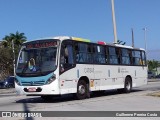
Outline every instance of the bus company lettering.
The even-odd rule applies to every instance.
[[[87,73],[94,73],[94,68],[84,68],[84,72]]]
[[[129,73],[129,71],[125,68],[121,68],[121,73]]]

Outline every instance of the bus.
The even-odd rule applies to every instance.
[[[147,84],[147,69],[146,54],[144,49],[140,48],[135,48],[128,46],[116,44],[110,44],[100,41],[96,43],[89,41],[91,40],[81,38],[64,36],[48,38],[24,42],[22,46],[18,58],[16,68],[15,86],[17,94],[23,94],[31,96],[41,96],[44,100],[50,99],[54,96],[59,95],[68,94],[72,93],[78,99],[82,99],[89,98],[91,93],[95,91],[102,91],[114,89],[128,93],[132,90],[132,88]]]

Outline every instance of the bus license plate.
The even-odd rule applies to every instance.
[[[31,92],[36,92],[36,88],[31,87],[33,88],[28,88],[28,91]]]

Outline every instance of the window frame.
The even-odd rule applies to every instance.
[[[87,64],[104,65],[113,65],[130,66],[147,66],[146,61],[146,54],[144,50],[136,49],[132,48],[118,47],[120,46],[110,45],[102,45],[95,43],[84,42],[78,41],[68,40],[63,41],[62,43],[67,41],[71,41],[73,48],[73,54],[75,66],[77,65],[75,64]],[[96,46],[99,46],[101,50],[101,46],[103,48],[103,52],[96,55],[102,55],[103,59],[105,59],[105,61],[103,62],[95,62],[95,59],[94,54],[99,52],[94,50],[95,45]],[[139,65],[141,64],[134,64],[133,61],[134,58],[138,58],[142,60],[142,54],[144,54],[145,65],[143,64]],[[82,61],[77,61],[76,54],[79,53],[79,52],[83,54],[85,54],[84,57],[86,60],[85,60],[81,62]],[[87,46],[86,50],[84,51],[79,51],[79,44],[83,44]],[[117,62],[118,63],[111,63],[110,61],[110,57],[112,56],[116,56]],[[128,57],[129,61],[130,60],[128,64],[123,63],[122,58],[123,57]],[[138,57],[134,57],[133,52],[134,52],[136,51],[140,52],[140,56]],[[123,49],[129,51],[128,56],[122,54],[122,51]],[[115,49],[114,54],[109,54],[109,48],[113,48]],[[90,59],[94,59],[92,61],[88,61],[88,54],[90,54]]]
[[[60,68],[59,69],[59,73],[61,74],[71,69],[76,67],[76,64],[74,50],[74,42],[72,40],[68,39],[69,40],[65,40],[61,42],[60,53],[59,60],[59,64]],[[73,63],[74,64],[64,63],[62,64],[67,66],[68,64],[68,67],[64,68],[66,67],[62,67],[61,58],[63,56],[61,56],[64,49],[65,44],[67,47],[67,45],[71,45],[72,47]],[[65,54],[64,52],[63,54]]]
[[[130,65],[128,66],[132,65],[132,53],[131,55],[132,51],[133,50],[126,48],[121,48],[121,64],[124,65]],[[129,63],[127,64],[123,63],[123,57],[128,58],[129,58]],[[127,50],[128,56],[124,55],[122,51],[124,50]]]

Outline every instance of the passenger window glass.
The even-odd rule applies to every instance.
[[[76,43],[78,44],[74,46],[77,46],[75,47],[76,51],[76,62],[83,63],[93,63],[92,47],[92,45],[85,43]]]
[[[68,44],[63,44],[61,50],[61,56],[60,60],[61,64],[60,62],[61,68],[61,72],[65,71],[65,69],[68,69],[73,66],[74,62],[73,50],[73,46]]]
[[[109,47],[109,63],[112,64],[119,64],[120,60],[119,62],[119,57],[118,53],[119,53],[118,49],[117,49],[114,47]]]
[[[105,51],[104,46],[94,45],[94,52],[95,50],[94,55],[94,63],[101,64],[102,64],[106,63],[105,56]]]
[[[146,56],[144,51],[140,52],[142,53],[142,65],[146,65]]]
[[[142,65],[142,61],[140,51],[132,51],[133,63],[133,65]]]
[[[122,64],[126,64],[127,65],[131,64],[130,55],[130,51],[127,49],[121,49],[122,55],[121,53],[122,59]]]

